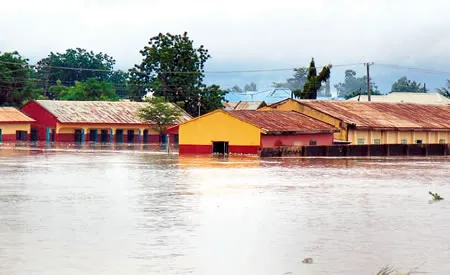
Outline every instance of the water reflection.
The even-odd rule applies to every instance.
[[[229,158],[180,156],[174,154],[154,153],[124,147],[120,149],[92,148],[10,148],[0,147],[0,273],[9,274],[187,274],[371,274],[381,266],[392,263],[399,267],[410,268],[426,261],[421,270],[434,274],[447,274],[450,269],[449,254],[450,205],[447,200],[429,205],[429,189],[446,197],[449,193],[450,158],[412,159],[261,159],[245,156],[233,156]],[[315,264],[305,265],[300,262],[307,257],[312,257]]]

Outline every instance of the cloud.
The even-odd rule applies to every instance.
[[[447,14],[450,9],[450,0],[431,0],[425,3],[417,0],[318,0],[314,1],[282,0],[273,1],[239,0],[218,1],[204,0],[153,0],[90,0],[78,1],[66,0],[17,0],[3,2],[0,11],[0,51],[16,50],[35,62],[52,51],[61,52],[68,48],[80,47],[109,54],[116,59],[118,68],[125,69],[142,60],[139,52],[146,44],[150,37],[162,32],[180,33],[187,31],[197,45],[202,44],[208,48],[212,56],[210,63],[214,65],[239,63],[249,69],[289,67],[307,65],[313,55],[319,64],[342,64],[369,61],[444,69],[450,56],[450,40],[448,36],[450,25]]]

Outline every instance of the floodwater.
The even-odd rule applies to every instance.
[[[0,147],[0,274],[244,274],[270,275],[278,274],[373,274],[383,266],[390,264],[405,271],[420,265],[417,270],[431,274],[450,274],[450,158],[420,159],[283,159],[261,160],[255,157],[184,157],[173,154],[150,153],[140,150],[36,150]],[[436,192],[449,199],[430,204],[429,191]],[[314,264],[303,264],[302,259],[312,257]]]

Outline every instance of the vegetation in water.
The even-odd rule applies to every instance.
[[[433,198],[434,201],[444,200],[443,199],[438,193],[433,193],[430,191],[429,193]]]

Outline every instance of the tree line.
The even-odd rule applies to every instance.
[[[228,92],[256,91],[256,83],[249,83],[242,88],[235,86],[230,90],[222,89],[218,84],[208,85],[204,84],[205,64],[211,57],[207,49],[202,45],[196,47],[186,32],[179,35],[161,33],[151,38],[140,52],[143,60],[126,71],[114,70],[115,58],[104,53],[95,53],[82,48],[68,49],[60,54],[52,52],[34,65],[30,64],[28,59],[21,56],[17,51],[0,53],[0,106],[14,106],[19,107],[27,101],[35,99],[74,100],[102,100],[115,101],[126,98],[135,101],[143,101],[146,95],[155,96],[176,104],[192,115],[196,116],[222,107]],[[312,58],[308,68],[294,69],[294,75],[282,83],[273,83],[274,88],[285,88],[291,90],[293,97],[304,99],[315,99],[319,96],[330,96],[330,76],[332,65],[323,66],[320,71],[316,68],[314,58]],[[339,96],[347,98],[360,94],[367,94],[367,76],[358,76],[354,70],[346,70],[344,82],[334,85]],[[393,84],[391,91],[414,92],[427,91],[423,84],[402,77]],[[371,78],[370,85],[372,94],[381,94]],[[440,89],[441,94],[449,97],[450,82],[449,87]]]

